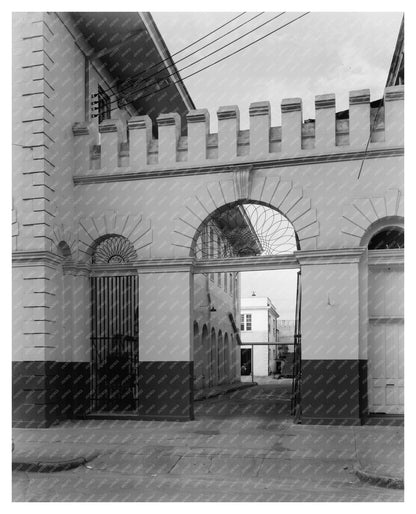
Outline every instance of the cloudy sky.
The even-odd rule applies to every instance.
[[[348,109],[348,95],[351,90],[370,88],[372,101],[382,96],[403,13],[349,12],[313,12],[226,60],[188,79],[188,75],[217,60],[296,18],[302,12],[290,12],[272,20],[279,12],[264,13],[217,42],[189,57],[184,57],[259,13],[251,12],[245,14],[205,40],[183,52],[175,53],[236,16],[237,12],[206,13],[202,12],[184,13],[159,13],[152,14],[176,62],[179,70],[254,28],[271,19],[266,25],[204,60],[181,71],[181,75],[197,108],[208,108],[211,116],[211,132],[217,131],[216,114],[217,108],[222,105],[239,105],[242,129],[248,128],[248,107],[251,102],[269,100],[272,108],[272,126],[280,125],[280,105],[282,98],[302,97],[304,119],[314,118],[314,97],[319,94],[336,93],[337,110]],[[255,289],[257,296],[270,296],[282,319],[292,319],[294,315],[296,280],[296,271],[242,273],[242,296],[250,296]]]
[[[186,76],[236,50],[299,16],[303,12],[288,12],[217,53],[180,72],[197,108],[208,108],[211,115],[211,131],[216,132],[216,112],[219,105],[239,105],[242,128],[248,128],[248,107],[251,102],[269,100],[272,107],[272,125],[280,125],[280,103],[282,98],[295,97],[303,98],[304,119],[314,118],[314,97],[319,94],[336,93],[338,110],[348,108],[348,94],[350,90],[370,88],[372,99],[379,98],[382,94],[399,29],[402,13],[313,12],[287,26],[237,54],[190,78]],[[155,20],[172,54],[177,52],[194,41],[236,16],[239,12],[197,13],[152,13]],[[276,16],[280,12],[266,12],[214,44],[177,64],[179,70]],[[243,23],[259,13],[249,12],[198,44],[174,56],[175,60],[181,59],[219,36]]]

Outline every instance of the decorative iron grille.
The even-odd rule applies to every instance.
[[[92,403],[91,407],[93,411],[111,411],[136,410],[138,405],[139,352],[138,301],[137,297],[138,287],[138,276],[107,276],[105,277],[91,277],[91,314],[92,386],[91,397]]]
[[[92,258],[92,262],[97,264],[112,263],[126,263],[131,262],[137,259],[137,255],[133,245],[127,238],[119,235],[115,235],[113,236],[109,236],[98,244],[95,249]]]
[[[218,211],[203,224],[195,244],[194,254],[197,259],[224,258],[240,256],[289,254],[294,252],[297,248],[296,234],[289,220],[276,210],[270,208],[260,204],[246,203],[232,205]]]

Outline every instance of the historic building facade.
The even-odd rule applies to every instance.
[[[277,345],[272,343],[277,343],[278,339],[277,321],[279,316],[275,307],[268,297],[263,297],[252,296],[241,298],[241,316],[240,320],[241,338],[242,343],[241,350],[241,361],[242,367],[246,362],[250,363],[246,374],[252,373],[256,376],[267,376],[276,373]]]
[[[240,130],[237,106],[218,108],[218,134],[211,134],[207,110],[193,108],[183,89],[169,88],[148,106],[110,95],[110,105],[96,83],[92,90],[100,96],[101,124],[86,115],[91,95],[86,77],[101,73],[112,86],[110,55],[85,34],[95,26],[64,14],[16,14],[14,69],[13,250],[13,421],[19,426],[46,426],[65,418],[82,417],[95,410],[131,412],[140,419],[193,419],[193,387],[236,378],[232,350],[217,357],[227,372],[207,371],[195,341],[227,334],[229,348],[234,349],[239,334],[231,315],[211,325],[196,316],[200,303],[214,316],[210,299],[194,300],[199,275],[220,274],[224,302],[236,316],[234,274],[246,270],[300,268],[302,280],[301,326],[302,346],[302,422],[360,424],[370,412],[402,412],[403,406],[403,184],[403,85],[386,87],[383,101],[371,108],[369,90],[351,91],[348,118],[336,118],[334,94],[316,96],[316,119],[305,124],[302,119],[302,102],[300,98],[283,99],[281,127],[271,127],[269,102],[256,102],[250,106],[250,130]],[[207,227],[224,213],[244,204],[259,204],[280,212],[296,232],[297,250],[281,255],[258,255],[258,251],[198,254],[198,241]],[[85,68],[85,57],[96,52],[99,65]],[[233,293],[223,291],[225,278],[233,283]]]

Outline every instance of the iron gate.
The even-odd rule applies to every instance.
[[[103,277],[91,277],[91,335],[92,365],[91,390],[92,411],[129,411],[138,409],[139,344],[138,337],[138,276],[105,276]]]
[[[301,363],[301,292],[301,272],[298,270],[297,279],[297,292],[296,301],[295,324],[294,345],[293,368],[292,390],[291,407],[291,413],[295,418],[295,422],[300,421],[301,413],[301,380],[302,376]]]

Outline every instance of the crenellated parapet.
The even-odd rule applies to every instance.
[[[402,147],[404,143],[404,86],[395,86],[386,88],[382,106],[371,107],[369,89],[353,91],[349,93],[349,110],[341,117],[336,115],[335,94],[318,95],[315,99],[315,119],[303,121],[302,102],[300,98],[283,99],[281,103],[281,127],[271,127],[271,111],[269,102],[254,102],[249,107],[250,130],[240,130],[240,115],[238,107],[233,105],[220,107],[217,112],[218,124],[218,134],[210,133],[209,112],[205,109],[191,110],[187,116],[187,136],[181,136],[181,117],[175,113],[160,114],[157,119],[158,139],[153,139],[151,119],[147,116],[136,116],[127,121],[127,131],[121,121],[113,119],[102,121],[98,133],[89,126],[79,123],[73,126],[76,175],[94,172],[109,173],[118,173],[177,167],[217,165],[223,163],[231,163],[294,158],[311,155],[323,155],[335,153],[360,152],[374,148],[393,148]],[[128,133],[128,142],[123,136]]]

